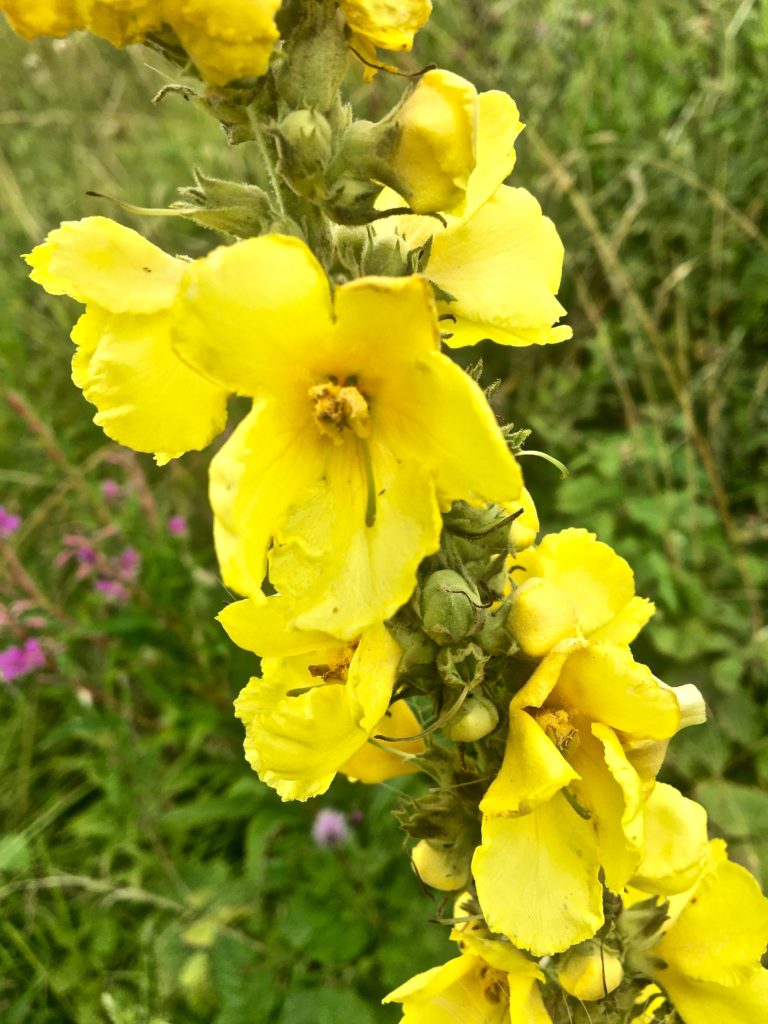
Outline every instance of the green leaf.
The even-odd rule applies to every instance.
[[[302,990],[288,993],[278,1024],[339,1024],[344,1020],[355,1024],[377,1024],[372,1008],[352,990],[325,988],[321,989]]]
[[[25,835],[21,833],[9,833],[0,838],[0,871],[5,871],[11,873],[24,872],[29,869],[31,861],[29,846]]]
[[[768,837],[768,794],[756,788],[741,785],[727,781],[711,780],[699,785],[696,789],[697,798],[707,810],[713,821],[728,839],[735,840],[756,837]]]

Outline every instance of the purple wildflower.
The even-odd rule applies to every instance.
[[[181,515],[170,516],[167,522],[167,528],[169,533],[173,536],[185,536],[188,531],[188,526],[186,517]]]
[[[120,574],[125,578],[132,580],[136,577],[141,565],[141,556],[135,548],[129,547],[122,551],[117,560],[118,569]]]
[[[121,485],[113,479],[105,479],[102,484],[102,495],[107,501],[115,500],[121,497],[122,491]]]
[[[0,505],[0,538],[10,537],[21,525],[21,517],[8,511],[4,506]]]
[[[327,848],[341,845],[349,838],[349,831],[345,815],[338,810],[327,808],[320,811],[316,816],[312,825],[312,838],[318,847]]]
[[[0,652],[0,681],[10,682],[35,670],[45,665],[45,657],[38,639],[32,638],[25,641],[23,645],[10,647]]]
[[[115,580],[101,578],[94,581],[94,587],[95,591],[103,596],[106,601],[117,603],[124,602],[128,597],[126,588],[122,582]]]

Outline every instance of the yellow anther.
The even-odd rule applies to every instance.
[[[360,391],[354,386],[336,384],[331,381],[326,381],[309,388],[309,396],[313,404],[314,418],[321,432],[332,439],[336,445],[343,443],[345,429],[349,430],[358,437],[364,439],[370,436],[370,421],[368,403]]]

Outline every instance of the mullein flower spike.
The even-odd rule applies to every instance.
[[[94,420],[112,440],[165,462],[206,447],[225,428],[229,396],[244,396],[251,405],[211,459],[209,494],[223,583],[238,596],[218,616],[230,639],[262,660],[235,702],[249,765],[285,800],[307,800],[326,792],[337,774],[368,785],[415,772],[426,781],[398,810],[420,886],[434,889],[459,954],[385,997],[401,1005],[404,1024],[561,1024],[589,1020],[612,1024],[759,1024],[768,1019],[768,976],[759,963],[768,939],[768,903],[747,870],[728,861],[722,842],[708,842],[705,810],[657,777],[672,737],[707,717],[695,685],[666,686],[629,649],[654,612],[625,560],[585,528],[545,533],[516,459],[528,431],[500,424],[473,372],[466,373],[442,351],[489,340],[508,347],[559,343],[571,337],[558,297],[564,250],[554,226],[525,187],[507,185],[522,124],[513,99],[438,68],[401,76],[401,98],[378,123],[360,118],[341,92],[348,69],[369,82],[384,65],[376,50],[407,51],[430,15],[430,0],[50,0],[37,4],[0,0],[9,25],[27,39],[85,29],[119,46],[146,41],[188,79],[171,86],[223,124],[228,142],[258,149],[263,181],[233,182],[199,172],[167,210],[149,211],[118,200],[123,212],[183,217],[229,238],[195,259],[166,253],[133,230],[100,215],[63,223],[27,256],[32,278],[52,295],[68,295],[86,308],[74,327],[73,380],[96,410]],[[2,653],[5,682],[43,665],[44,655],[31,641]],[[134,552],[125,551],[113,576],[95,581],[104,599],[118,600],[140,569]],[[344,816],[325,810],[312,831],[319,846],[352,841]],[[0,508],[0,537],[8,554],[20,518]],[[186,518],[173,515],[167,531],[186,538]],[[105,480],[104,499],[120,500],[122,486]],[[91,551],[82,549],[79,572],[91,574]],[[459,893],[451,917],[445,893]]]

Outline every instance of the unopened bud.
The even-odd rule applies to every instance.
[[[276,127],[280,153],[280,172],[298,194],[312,198],[321,199],[325,193],[323,178],[324,172],[331,155],[332,143],[331,129],[326,118],[316,110],[302,109],[289,112]]]
[[[392,176],[387,182],[403,196],[416,213],[447,211],[460,206],[463,202],[470,174],[475,167],[478,106],[477,91],[468,81],[453,73],[435,69],[423,75],[411,94],[392,116],[398,132],[390,163]]]
[[[569,596],[548,580],[537,576],[525,582],[513,592],[508,624],[510,631],[522,651],[531,658],[543,658],[560,640],[580,635],[576,611]]]
[[[469,880],[469,857],[457,853],[454,846],[437,846],[427,840],[421,840],[412,850],[411,857],[413,865],[420,879],[427,885],[443,891],[453,891],[464,888]]]
[[[458,642],[471,634],[479,624],[479,612],[480,598],[474,588],[459,574],[450,570],[439,570],[428,577],[421,593],[420,610],[424,631],[439,644],[445,645]]]
[[[504,508],[510,513],[519,512],[510,527],[510,542],[515,552],[524,550],[534,544],[540,528],[539,518],[532,497],[526,488],[523,488],[518,501],[505,503]]]
[[[474,742],[483,738],[493,731],[498,723],[499,716],[496,707],[488,698],[481,694],[470,694],[454,717],[446,725],[444,731],[447,737],[456,743],[465,743]]]
[[[567,954],[558,965],[557,974],[560,985],[567,993],[582,1001],[594,1001],[604,998],[616,989],[622,982],[624,973],[621,961],[617,955],[602,948],[599,943],[591,942],[582,944]]]

